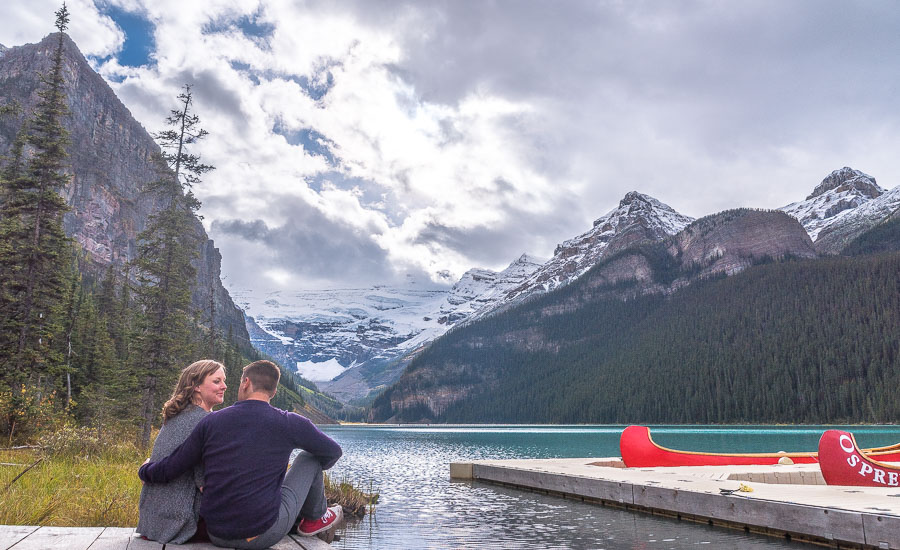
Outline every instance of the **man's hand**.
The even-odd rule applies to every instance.
[[[142,466],[148,464],[150,462],[150,458],[148,457],[142,464]],[[141,478],[141,482],[143,486],[144,482]]]

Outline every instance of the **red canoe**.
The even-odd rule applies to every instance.
[[[827,485],[887,487],[900,487],[900,464],[888,464],[883,461],[900,461],[900,453],[865,453],[859,449],[852,434],[838,430],[828,430],[822,434],[819,444],[820,467]]]
[[[732,465],[768,465],[777,464],[782,457],[788,457],[795,463],[817,463],[817,452],[769,453],[748,453],[744,454],[712,453],[674,450],[660,446],[651,439],[649,427],[641,426],[629,426],[623,432],[620,439],[620,453],[626,467],[660,467],[683,466]],[[900,443],[891,446],[863,450],[868,457],[883,461],[900,461]]]

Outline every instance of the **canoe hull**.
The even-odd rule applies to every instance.
[[[620,438],[620,452],[626,467],[662,467],[695,466],[752,465],[776,465],[782,457],[788,457],[795,463],[813,463],[817,461],[815,452],[799,453],[752,453],[740,454],[718,453],[706,453],[674,450],[659,446],[651,439],[649,427],[641,426],[629,426],[623,432]]]
[[[883,462],[885,459],[893,461],[900,459],[896,453],[876,455],[868,455],[859,449],[852,434],[839,430],[828,430],[822,434],[819,444],[820,469],[827,485],[883,487],[900,487],[900,466]],[[879,456],[880,460],[875,460],[871,456]]]

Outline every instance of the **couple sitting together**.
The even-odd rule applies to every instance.
[[[204,525],[210,541],[217,546],[246,549],[262,549],[276,544],[296,526],[300,535],[333,535],[334,528],[342,515],[340,506],[327,507],[324,491],[323,471],[333,466],[342,455],[341,447],[305,417],[272,407],[268,402],[274,397],[280,377],[279,367],[269,361],[256,361],[243,368],[236,404],[211,413],[213,407],[223,402],[226,387],[224,366],[216,361],[204,360],[193,363],[183,370],[172,396],[163,407],[163,422],[150,458],[140,468],[138,474],[144,485],[140,496],[138,533],[153,541],[183,543],[190,540],[205,540],[198,524]],[[296,448],[301,450],[288,469],[289,458]]]

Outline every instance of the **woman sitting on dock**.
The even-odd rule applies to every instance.
[[[168,456],[190,435],[194,428],[215,406],[223,402],[226,388],[224,365],[212,360],[202,360],[193,363],[183,370],[170,399],[163,406],[163,424],[155,441],[149,461],[157,461]],[[203,468],[199,466],[170,482],[163,484],[145,484],[142,489],[139,504],[139,521],[136,531],[148,539],[163,543],[183,544],[196,533],[199,515],[200,495],[204,483]]]

